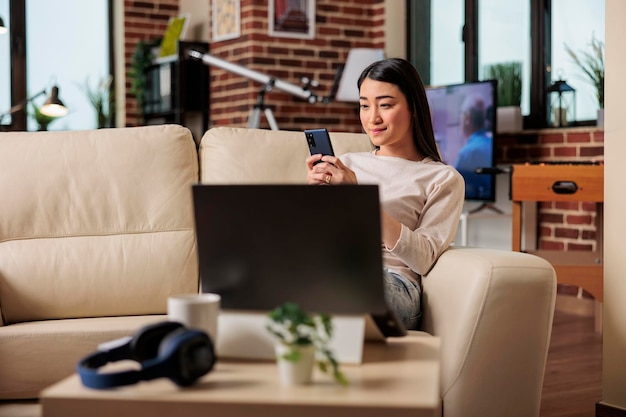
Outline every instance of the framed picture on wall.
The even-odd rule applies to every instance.
[[[212,29],[213,41],[220,41],[238,38],[240,35],[240,0],[212,0]]]
[[[269,35],[277,37],[283,37],[309,39],[313,39],[315,35],[315,0],[269,0],[268,14],[269,30]]]

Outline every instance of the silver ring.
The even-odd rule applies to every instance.
[[[331,182],[331,176],[329,175],[328,174],[325,178],[325,182],[328,184],[332,183]]]

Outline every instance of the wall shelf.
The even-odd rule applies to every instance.
[[[144,119],[146,124],[157,124],[174,123],[188,127],[192,132],[197,143],[208,129],[209,121],[209,67],[199,61],[187,58],[187,50],[192,48],[201,52],[208,52],[208,43],[179,41],[177,54],[170,58],[156,60],[154,64],[147,68],[145,75],[147,84],[143,110]]]

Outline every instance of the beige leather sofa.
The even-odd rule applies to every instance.
[[[149,127],[63,132],[9,133],[0,134],[0,315],[0,415],[39,415],[37,404],[16,404],[15,400],[37,398],[41,389],[72,373],[77,360],[102,342],[128,334],[147,323],[164,319],[167,295],[198,291],[197,264],[190,187],[199,180],[208,183],[296,183],[305,181],[304,159],[308,152],[302,133],[217,127],[206,132],[198,151],[187,128],[167,125]],[[556,292],[555,273],[549,264],[538,257],[515,252],[470,248],[454,248],[445,252],[424,281],[424,331],[442,338],[441,365],[442,410],[445,417],[478,416],[538,416]],[[366,135],[331,133],[336,153],[372,149]]]

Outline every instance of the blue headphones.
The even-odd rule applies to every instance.
[[[77,365],[77,370],[83,385],[92,388],[101,389],[134,384],[140,381],[166,377],[179,386],[189,386],[212,369],[216,360],[213,344],[209,336],[203,331],[187,329],[181,323],[167,321],[146,326],[142,328],[131,337],[116,340],[100,346],[99,350],[81,359]],[[99,372],[97,369],[109,363],[122,360],[135,360],[141,364],[141,370],[128,370],[117,372]]]

